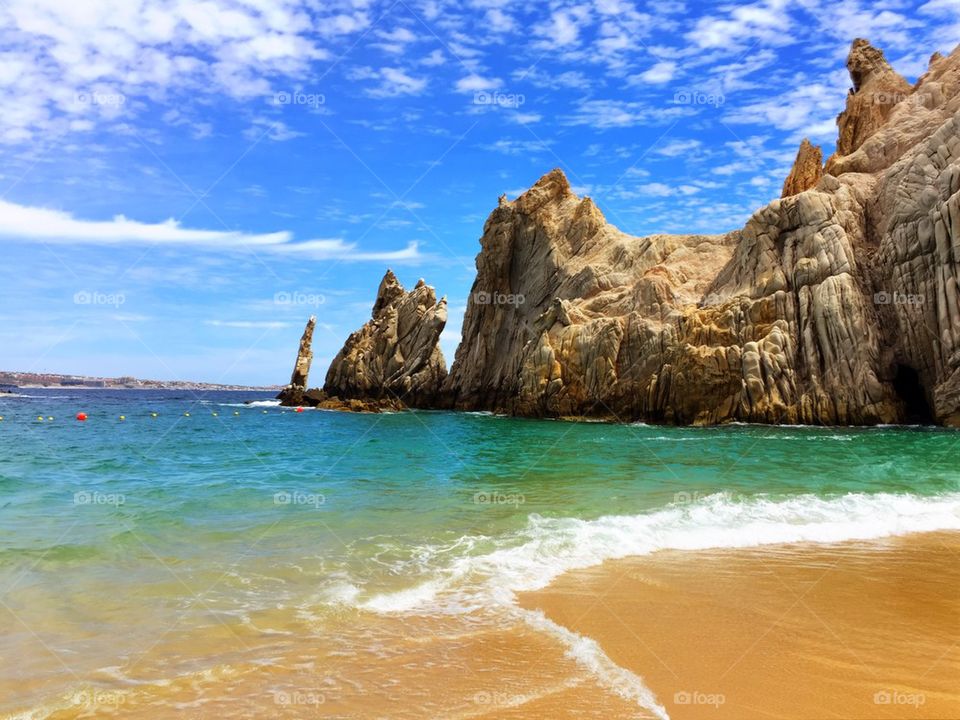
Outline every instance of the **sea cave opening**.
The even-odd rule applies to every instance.
[[[899,398],[903,401],[905,408],[904,422],[908,424],[934,424],[934,417],[918,373],[914,368],[906,365],[898,365],[896,374],[892,384]]]

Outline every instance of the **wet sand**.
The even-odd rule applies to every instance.
[[[960,718],[960,533],[929,533],[877,541],[821,545],[810,544],[696,552],[666,551],[566,574],[548,588],[521,596],[523,607],[542,610],[552,621],[597,641],[612,661],[640,675],[672,718],[721,720],[778,719],[817,720],[821,719]]]
[[[114,636],[115,653],[94,652],[90,645],[64,646],[55,630],[76,618],[48,609],[43,638],[22,632],[22,674],[0,684],[0,697],[13,702],[14,718],[260,718],[467,718],[530,720],[655,718],[656,713],[639,705],[635,686],[604,658],[594,667],[593,640],[613,663],[640,676],[671,718],[720,720],[783,719],[960,719],[960,534],[931,533],[871,542],[766,546],[747,550],[665,551],[568,573],[546,589],[520,596],[521,605],[584,637],[570,646],[552,630],[513,613],[479,610],[464,616],[375,614],[344,606],[316,606],[315,615],[286,608],[254,612],[243,620],[212,613],[203,627],[157,627],[150,642]]]

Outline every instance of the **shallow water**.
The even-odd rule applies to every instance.
[[[656,714],[657,706],[638,677],[613,665],[600,651],[516,607],[514,592],[542,587],[564,571],[665,548],[737,547],[804,540],[826,542],[960,527],[960,478],[952,461],[960,436],[950,431],[914,428],[859,429],[744,426],[704,429],[566,423],[435,412],[371,415],[280,409],[265,394],[113,391],[24,390],[21,397],[0,397],[0,610],[6,630],[0,638],[0,712],[25,717],[173,716],[189,707],[193,717],[257,717],[282,707],[287,715],[340,717],[509,716],[512,707],[531,709],[541,697],[569,694],[571,712]],[[475,665],[476,644],[496,648],[494,667]],[[85,424],[72,419],[79,410],[88,414]]]

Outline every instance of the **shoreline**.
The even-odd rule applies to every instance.
[[[716,550],[662,550],[650,555],[608,561],[592,568],[567,572],[544,589],[520,594],[521,607],[540,612],[561,627],[595,641],[613,662],[640,677],[672,717],[716,720],[854,718],[960,718],[960,596],[955,592],[960,583],[960,532],[934,531],[879,539],[825,544],[803,543]]]
[[[70,390],[99,391],[107,390],[116,391],[190,391],[231,392],[279,392],[283,386],[270,387],[224,386],[202,386],[198,385],[182,386],[159,386],[137,387],[115,386],[96,387],[90,386],[40,385],[24,385],[13,387],[9,390],[0,391],[0,395],[8,394],[13,395],[22,390]]]

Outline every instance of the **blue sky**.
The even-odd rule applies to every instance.
[[[776,197],[802,137],[809,136],[830,154],[849,81],[843,62],[853,37],[868,37],[911,82],[924,71],[932,51],[950,52],[960,40],[960,0],[719,3],[611,0],[512,3],[501,0],[322,0],[6,0],[0,7],[0,155],[0,284],[0,369],[267,384],[287,382],[304,320],[317,313],[313,384],[321,384],[327,365],[348,334],[367,320],[377,284],[389,265],[409,287],[421,276],[449,298],[451,319],[442,341],[448,364],[452,361],[484,220],[503,192],[513,197],[554,167],[563,167],[578,193],[592,195],[609,220],[628,232],[723,232],[742,225],[752,211]]]

